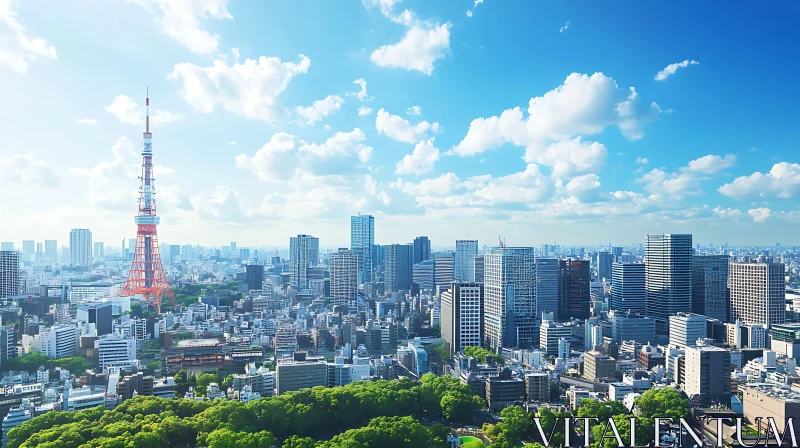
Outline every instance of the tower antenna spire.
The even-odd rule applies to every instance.
[[[146,91],[146,129],[145,133],[150,133],[149,128],[149,86],[147,86]]]

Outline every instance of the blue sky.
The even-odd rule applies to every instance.
[[[425,233],[439,246],[467,236],[492,244],[500,233],[511,244],[640,243],[647,232],[692,232],[697,242],[747,244],[796,243],[800,167],[795,132],[799,124],[796,53],[800,35],[793,22],[800,9],[796,2],[777,2],[770,8],[732,8],[713,3],[679,2],[666,7],[649,2],[551,3],[494,0],[437,2],[376,0],[330,2],[316,1],[156,0],[48,2],[41,0],[0,0],[0,82],[4,84],[0,153],[0,240],[65,239],[71,227],[88,227],[108,245],[133,236],[145,88],[149,85],[162,241],[177,244],[285,245],[290,234],[309,233],[320,237],[324,246],[347,245],[350,213],[374,213],[378,243],[404,242]]]

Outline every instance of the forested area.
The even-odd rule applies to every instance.
[[[425,426],[416,419],[424,415],[439,416],[455,422],[470,423],[474,409],[483,405],[482,400],[472,395],[468,386],[451,377],[426,374],[419,382],[410,380],[363,382],[332,388],[316,387],[244,403],[232,400],[199,401],[139,396],[125,401],[114,410],[106,410],[100,407],[77,412],[50,412],[25,423],[9,432],[8,447],[13,448],[70,448],[185,447],[206,446],[211,448],[234,447],[257,448],[275,446],[302,448],[313,447],[331,447],[364,448],[373,446],[438,448],[444,447],[448,429],[441,425]]]

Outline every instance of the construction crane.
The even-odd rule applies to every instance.
[[[498,235],[498,244],[500,248],[504,248],[505,246],[504,240],[502,239],[500,235]]]

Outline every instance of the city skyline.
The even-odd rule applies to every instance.
[[[766,245],[795,243],[792,228],[799,220],[800,167],[789,132],[799,118],[788,77],[798,63],[787,56],[796,33],[789,21],[797,5],[782,5],[784,13],[720,11],[706,4],[690,16],[634,3],[608,11],[601,5],[541,5],[467,1],[444,4],[368,0],[338,5],[319,4],[305,16],[290,13],[289,6],[213,0],[201,4],[142,0],[94,5],[89,15],[66,21],[55,17],[74,17],[75,5],[51,5],[29,0],[0,6],[0,35],[11,38],[0,63],[0,81],[11,86],[2,120],[6,138],[0,152],[0,215],[13,217],[0,226],[2,241],[57,240],[65,244],[72,228],[86,228],[109,248],[135,235],[136,192],[145,89],[150,86],[161,241],[174,244],[286,245],[291,235],[312,234],[326,247],[347,247],[349,216],[361,213],[375,216],[374,240],[378,245],[409,241],[426,234],[435,246],[458,239],[474,239],[492,246],[500,234],[510,245],[642,243],[648,233],[690,233],[702,244]],[[674,39],[663,39],[664,29],[682,29]],[[753,41],[741,29],[763,36]]]

